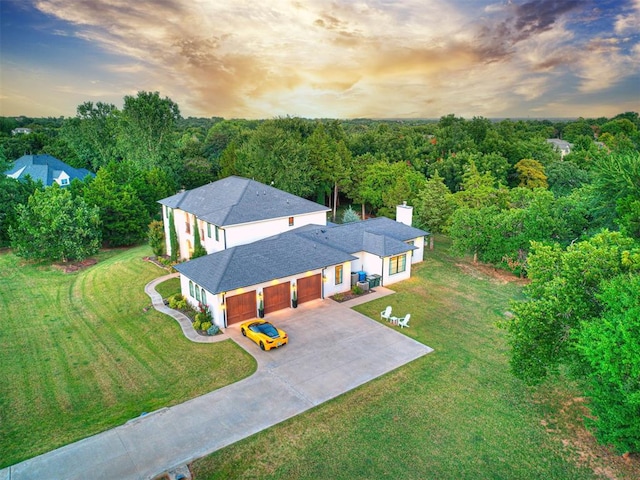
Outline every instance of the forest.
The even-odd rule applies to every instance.
[[[102,248],[135,245],[155,237],[160,210],[156,200],[232,175],[247,177],[331,207],[333,221],[340,222],[345,207],[352,206],[360,218],[395,215],[395,206],[405,201],[414,207],[414,226],[451,237],[453,251],[531,279],[523,301],[513,303],[513,316],[503,326],[510,340],[512,373],[527,383],[538,384],[550,375],[567,375],[579,382],[590,402],[592,428],[598,440],[622,453],[640,451],[640,119],[637,112],[625,112],[611,118],[583,118],[564,120],[462,118],[452,114],[433,120],[306,119],[291,117],[256,120],[181,117],[178,104],[154,91],[124,97],[122,108],[100,102],[79,104],[75,118],[0,117],[0,166],[4,172],[10,163],[25,154],[49,154],[75,167],[93,171],[97,176],[64,188],[46,188],[33,181],[21,182],[0,175],[0,244],[26,259],[61,261],[84,259]],[[565,156],[547,139],[561,139],[573,145]],[[11,134],[18,127],[30,128],[31,134]]]

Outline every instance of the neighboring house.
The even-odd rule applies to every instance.
[[[76,178],[82,180],[88,175],[96,176],[86,169],[77,169],[48,154],[40,155],[25,155],[13,162],[11,168],[5,171],[5,175],[19,180],[25,179],[28,174],[34,181],[41,181],[44,186],[51,186],[54,182],[63,187],[68,185]]]
[[[555,138],[545,140],[552,144],[560,154],[562,159],[566,155],[570,153],[573,146],[573,144],[563,140]]]
[[[28,134],[32,133],[32,130],[29,128],[21,127],[17,127],[19,128],[12,129],[11,134],[12,132],[12,135],[24,134]]]
[[[404,223],[382,218],[331,226],[326,224],[327,208],[254,181],[236,177],[229,178],[162,200],[167,236],[169,210],[183,223],[176,223],[182,253],[193,238],[193,227],[200,228],[203,239],[212,240],[216,234],[209,235],[211,221],[217,220],[218,240],[202,243],[210,254],[175,266],[181,275],[181,291],[192,306],[207,305],[212,313],[214,323],[221,328],[257,316],[260,302],[266,314],[292,306],[294,294],[299,304],[351,290],[354,272],[364,272],[382,285],[387,285],[410,278],[412,264],[423,260],[425,231],[410,227],[411,207],[399,206],[398,213]]]

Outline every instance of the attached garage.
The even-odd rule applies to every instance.
[[[227,325],[229,325],[256,317],[256,291],[254,290],[246,293],[232,296],[226,298],[227,320]]]
[[[285,282],[277,285],[266,287],[263,289],[264,301],[264,312],[266,314],[286,308],[290,307],[290,282]]]
[[[321,274],[317,274],[312,276],[297,279],[297,291],[298,303],[302,303],[321,298],[322,292],[322,283]]]

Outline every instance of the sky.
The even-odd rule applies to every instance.
[[[86,101],[112,103],[121,109],[124,96],[154,90],[178,103],[182,116],[238,118],[272,118],[285,115],[312,118],[437,118],[452,113],[461,117],[520,118],[610,117],[626,111],[640,111],[640,0],[413,0],[331,1],[309,0],[101,0],[0,0],[0,116],[75,116],[77,106]]]

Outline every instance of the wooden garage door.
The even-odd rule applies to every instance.
[[[264,308],[265,314],[290,307],[290,282],[286,282],[273,286],[263,288],[264,300]]]
[[[255,290],[246,293],[232,296],[226,298],[227,318],[227,325],[228,325],[256,317],[256,293]]]
[[[297,280],[298,296],[298,303],[302,303],[319,298],[321,298],[322,287],[321,274],[317,274],[309,277],[300,278]]]

